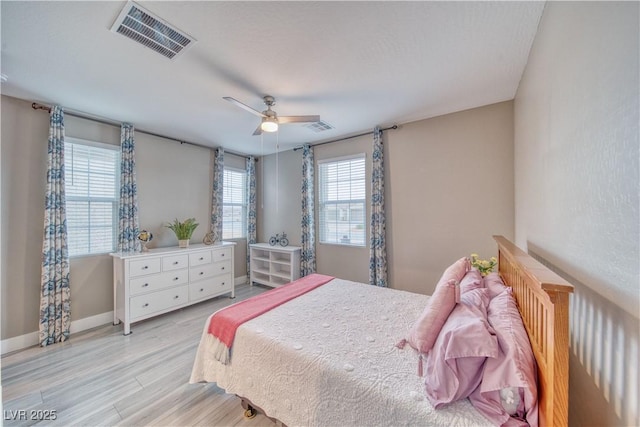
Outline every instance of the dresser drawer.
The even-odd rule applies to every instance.
[[[189,285],[182,286],[168,289],[156,292],[141,295],[130,298],[130,314],[133,321],[144,316],[168,309],[175,306],[183,305],[188,303],[189,293]]]
[[[176,255],[166,256],[162,257],[162,271],[170,271],[189,267],[188,266],[188,262],[189,258],[188,254],[182,254]]]
[[[148,259],[132,260],[129,264],[130,276],[133,277],[156,273],[160,272],[160,258],[152,258]]]
[[[198,281],[207,278],[227,273],[231,273],[231,260],[229,260],[200,266],[190,269],[190,281]]]
[[[205,251],[189,254],[189,266],[193,267],[206,264],[210,264],[212,261],[212,251]]]
[[[213,261],[215,262],[229,260],[232,258],[232,252],[233,248],[227,247],[229,248],[218,249],[214,249],[212,252]]]
[[[209,297],[209,296],[218,295],[232,290],[232,279],[231,274],[227,274],[223,275],[217,276],[209,279],[191,283],[189,287],[189,295],[190,301],[194,301]]]
[[[137,295],[143,293],[155,291],[170,287],[188,283],[188,269],[181,269],[183,270],[178,270],[135,278],[130,280],[129,284],[130,294],[133,295]]]

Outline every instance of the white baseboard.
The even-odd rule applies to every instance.
[[[30,347],[38,344],[38,332],[33,332],[31,333],[3,340],[0,343],[0,353],[3,355],[15,351]]]
[[[113,311],[108,312],[80,319],[71,322],[70,329],[70,333],[72,334],[110,323],[113,323]]]
[[[0,354],[4,354],[34,346],[38,344],[38,331],[0,341]],[[76,333],[113,322],[113,311],[104,313],[72,321],[70,327],[70,334]]]
[[[38,344],[38,331],[11,338],[0,341],[0,354],[4,354],[34,346]],[[76,333],[113,322],[113,311],[104,313],[72,321],[70,327],[70,334]],[[248,279],[246,275],[237,277],[233,280],[235,285],[246,284]]]

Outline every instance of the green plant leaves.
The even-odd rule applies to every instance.
[[[168,224],[166,227],[170,229],[175,233],[178,240],[189,240],[191,237],[193,232],[199,224],[195,222],[195,218],[190,218],[185,220],[181,222],[176,218],[172,224]]]

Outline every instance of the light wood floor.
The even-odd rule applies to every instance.
[[[44,348],[34,347],[2,357],[3,422],[5,426],[24,425],[74,425],[97,426],[101,425],[220,426],[273,427],[274,423],[262,415],[250,420],[243,417],[243,410],[237,397],[226,394],[214,384],[188,384],[198,343],[207,317],[220,308],[264,291],[260,286],[241,285],[236,287],[236,300],[224,296],[132,325],[132,335],[122,336],[122,325],[108,325],[73,335],[69,341]],[[31,410],[56,411],[57,419],[53,421],[11,420],[11,413],[23,409],[28,419]]]

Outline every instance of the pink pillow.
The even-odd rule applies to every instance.
[[[463,294],[474,289],[483,288],[484,284],[483,278],[481,274],[478,269],[474,268],[467,272],[463,278],[460,283],[460,290],[461,294]]]
[[[481,385],[470,396],[471,403],[489,419],[500,425],[507,423],[514,424],[527,422],[530,426],[538,426],[537,369],[535,360],[525,328],[513,297],[511,287],[507,289],[492,299],[489,305],[488,314],[489,322],[495,330],[500,349],[498,357],[494,359],[487,359],[484,369]]]
[[[470,267],[470,262],[468,258],[461,258],[446,269],[436,286],[434,293],[429,299],[423,312],[410,329],[407,341],[412,347],[422,353],[427,353],[432,347],[443,325],[459,299],[459,289],[458,284]]]
[[[487,320],[487,309],[490,300],[486,289],[480,288],[461,294],[461,301],[450,314],[439,335],[432,350],[425,358],[425,389],[427,397],[436,409],[441,407],[448,403],[468,397],[478,386],[482,379],[483,367],[487,358],[494,358],[498,356],[498,343],[493,330]]]
[[[497,272],[492,272],[483,278],[483,283],[484,287],[488,289],[490,298],[492,299],[503,292],[503,291],[509,287],[505,285],[500,276]]]

